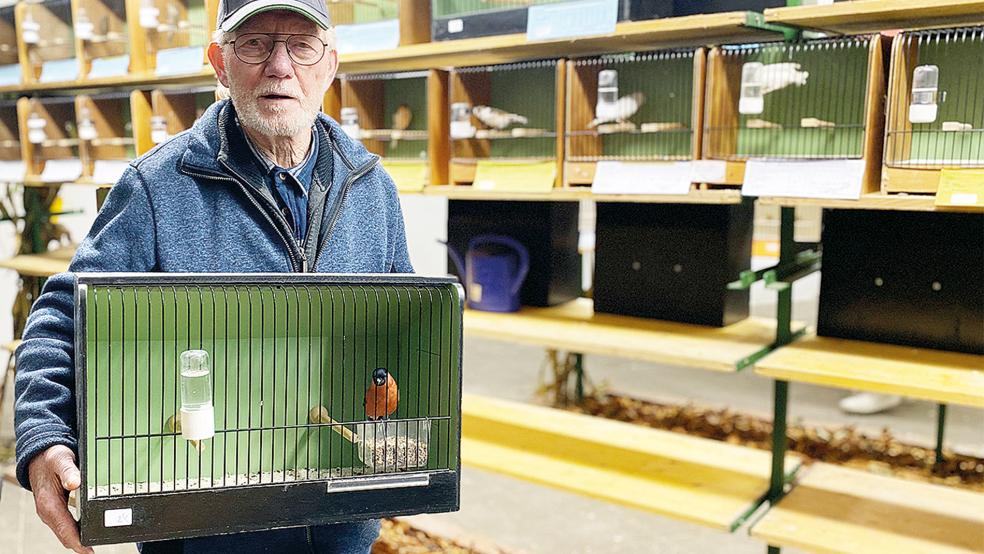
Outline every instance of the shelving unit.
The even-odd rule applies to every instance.
[[[776,379],[849,389],[865,390],[887,394],[896,394],[946,404],[957,404],[984,408],[984,356],[943,351],[823,337],[808,336],[770,354],[756,364],[755,370],[757,374]]]
[[[984,211],[984,208],[973,206],[936,206],[935,196],[898,194],[886,194],[878,192],[861,195],[860,200],[845,200],[779,197],[766,197],[756,200],[761,205],[768,205],[793,208],[799,206],[807,206],[827,208],[917,211]]]
[[[622,316],[593,313],[591,299],[581,298],[568,303],[548,308],[522,308],[518,313],[504,314],[466,310],[464,328],[466,334],[499,340],[504,340],[587,354],[599,354],[725,372],[736,372],[771,350],[776,331],[775,321],[751,318],[726,327],[711,327]]]
[[[898,28],[923,28],[984,23],[984,0],[950,0],[943,2],[936,0],[855,0],[848,2],[837,2],[826,5],[796,6],[766,9],[764,15],[766,22],[847,34],[873,32]]]

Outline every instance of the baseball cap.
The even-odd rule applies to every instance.
[[[274,10],[286,10],[295,12],[305,16],[324,29],[328,29],[332,25],[324,0],[221,0],[217,17],[217,27],[226,32],[233,31],[251,16],[262,12]]]

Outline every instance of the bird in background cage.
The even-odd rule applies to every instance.
[[[492,128],[499,130],[503,130],[513,124],[524,125],[528,124],[528,119],[524,116],[489,106],[478,105],[472,109],[472,114],[484,124]]]
[[[802,86],[806,85],[809,75],[809,71],[802,71],[800,63],[790,62],[783,62],[764,65],[759,69],[760,81],[763,88],[763,94],[767,94],[787,87],[791,85]]]
[[[598,76],[598,98],[595,108],[595,118],[588,124],[588,128],[594,128],[602,124],[613,122],[624,123],[639,111],[646,99],[644,94],[640,92],[634,92],[619,98],[618,77],[617,70],[601,70]]]
[[[384,419],[396,411],[399,400],[399,391],[396,381],[385,368],[377,368],[373,372],[370,386],[367,391],[364,403],[367,417],[372,420]]]

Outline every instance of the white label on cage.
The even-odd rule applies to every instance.
[[[951,194],[950,199],[950,205],[967,206],[972,206],[978,204],[978,195],[974,193],[958,193],[956,192]]]
[[[104,527],[116,527],[132,525],[132,509],[114,509],[104,511]]]
[[[190,46],[188,47],[178,47],[158,51],[156,59],[156,66],[155,75],[160,76],[177,75],[195,73],[202,71],[204,62],[204,47],[200,46]]]
[[[67,59],[53,60],[42,63],[41,75],[39,81],[43,83],[54,82],[73,81],[78,78],[79,70],[78,62],[74,57]]]
[[[726,176],[727,162],[723,160],[692,160],[691,165],[692,174],[691,177],[693,183],[724,183]]]
[[[22,181],[26,170],[26,166],[24,162],[20,160],[13,161],[0,161],[0,182],[9,183],[18,183]]]
[[[448,21],[448,33],[451,34],[459,33],[463,31],[463,20],[459,18],[460,19],[453,19]]]
[[[115,184],[122,176],[129,164],[127,160],[96,160],[94,163],[92,181],[98,184]]]
[[[9,64],[7,65],[0,66],[0,86],[16,85],[21,83],[21,70],[19,64]]]
[[[602,161],[597,163],[592,189],[594,194],[639,194],[684,195],[689,193],[691,184],[691,162],[628,162]]]
[[[48,183],[60,183],[77,181],[81,175],[82,171],[82,164],[80,160],[76,158],[70,159],[57,159],[47,160],[40,176],[41,181]]]
[[[114,77],[126,75],[129,70],[129,55],[125,54],[123,55],[97,58],[92,60],[91,67],[88,78],[92,79],[97,78]]]
[[[389,19],[377,22],[347,25],[336,25],[335,30],[339,54],[395,49],[400,45],[399,19]]]
[[[527,40],[532,41],[548,40],[581,36],[610,34],[614,33],[618,17],[618,0],[579,0],[570,2],[532,6],[528,8]]]
[[[866,161],[859,159],[780,161],[773,161],[750,159],[746,164],[742,194],[746,196],[841,199],[856,200],[860,198]]]

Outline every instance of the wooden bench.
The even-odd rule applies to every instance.
[[[820,463],[802,469],[791,492],[751,527],[751,535],[766,541],[773,546],[801,548],[812,552],[844,554],[869,554],[879,552],[898,554],[957,554],[984,553],[984,494],[955,488],[912,481]]]
[[[769,452],[602,418],[543,407],[465,394],[463,401],[462,463],[480,468],[722,530],[734,530],[759,504],[769,485],[771,457]],[[799,458],[787,455],[785,468],[788,476],[799,467]]]

